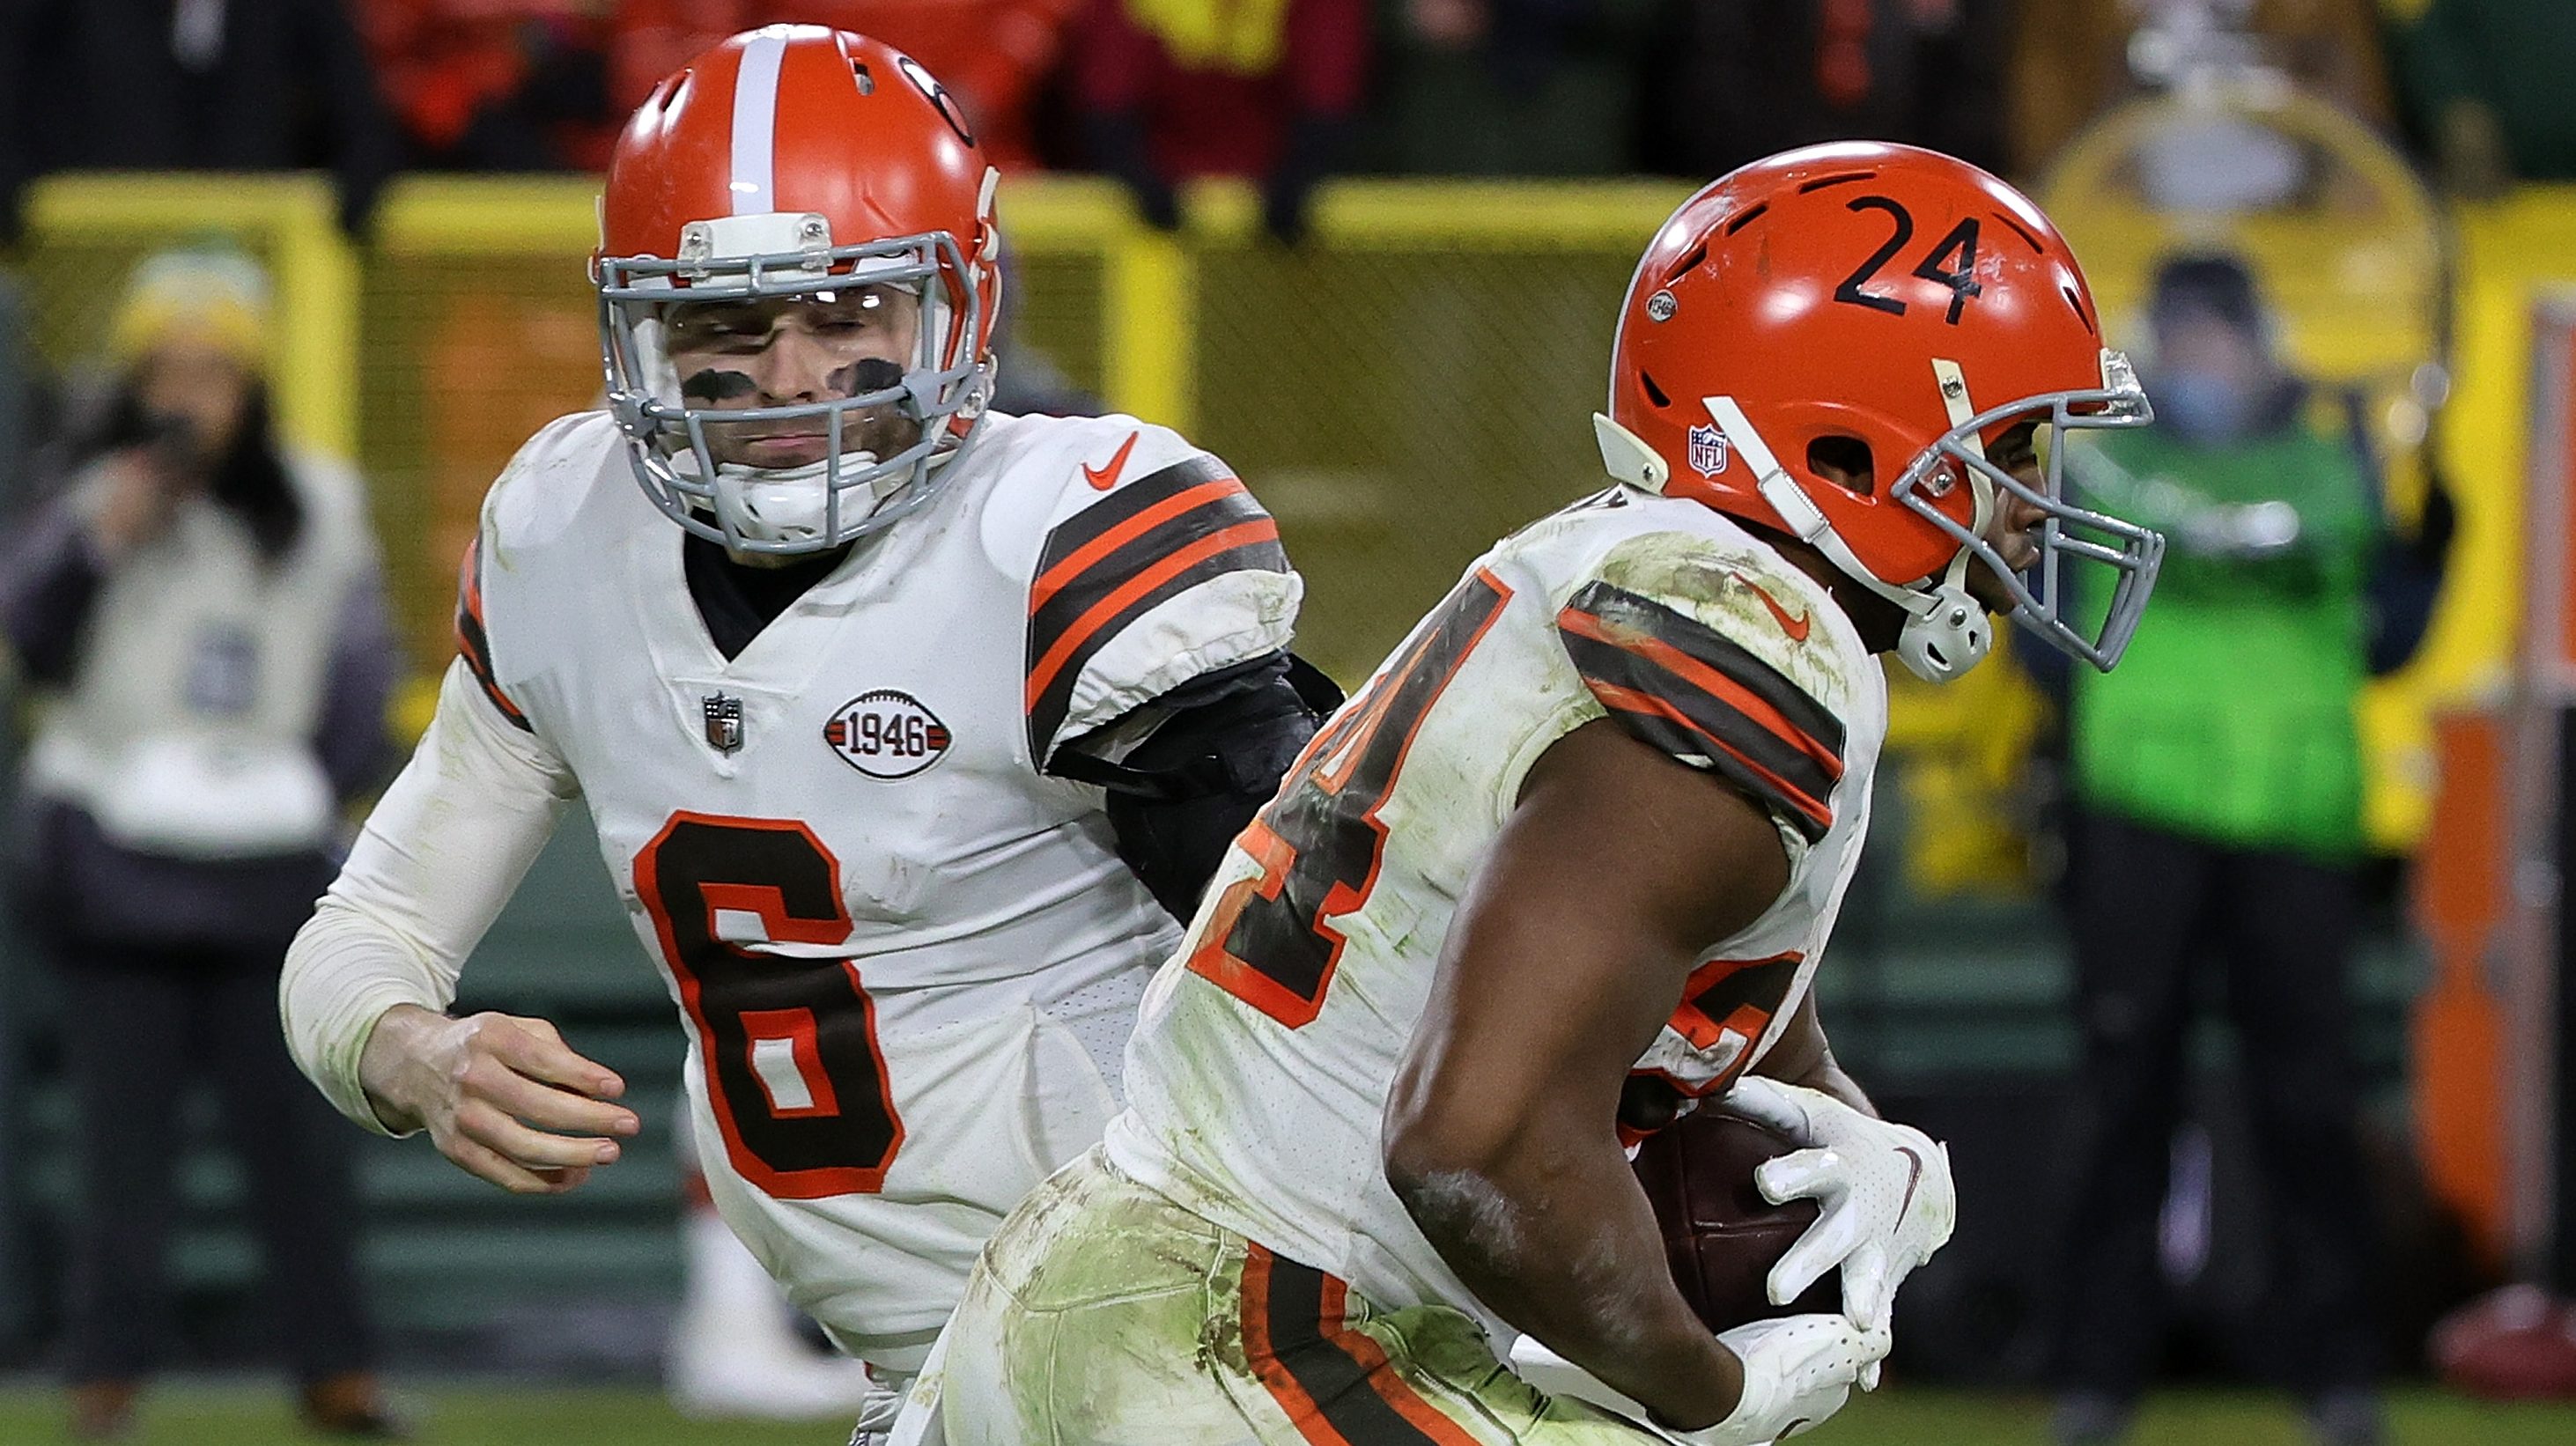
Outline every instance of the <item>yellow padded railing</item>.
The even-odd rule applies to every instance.
[[[296,443],[348,457],[358,446],[359,271],[356,254],[336,225],[336,199],[328,180],[317,176],[113,175],[54,176],[35,185],[26,196],[24,221],[30,244],[26,265],[40,349],[66,368],[87,361],[132,262],[151,249],[193,239],[218,236],[263,257],[278,278],[273,385],[281,429]]]
[[[1015,271],[1005,302],[1015,347],[1049,355],[1069,378],[1119,409],[1181,427],[1234,461],[1272,503],[1311,582],[1311,643],[1338,673],[1363,671],[1487,539],[1598,484],[1584,415],[1598,404],[1613,308],[1635,254],[1687,187],[1666,183],[1340,181],[1319,194],[1309,247],[1291,254],[1260,233],[1256,198],[1242,185],[1194,188],[1177,238],[1145,229],[1110,183],[1055,177],[1008,182],[1000,204]],[[553,413],[586,405],[598,383],[585,263],[596,237],[595,183],[583,178],[410,177],[390,187],[364,250],[336,231],[330,187],[320,177],[55,176],[32,189],[19,273],[32,300],[39,348],[58,365],[77,366],[94,350],[125,268],[150,248],[214,232],[263,256],[279,279],[276,391],[283,426],[297,442],[361,459],[372,477],[399,609],[424,669],[445,657],[447,592],[474,502],[517,440]],[[2531,298],[2576,278],[2576,188],[2538,189],[2457,213],[2455,394],[2441,436],[2465,519],[2452,585],[2423,660],[2363,705],[2374,754],[2373,831],[2391,844],[2418,832],[2430,781],[2422,745],[2431,708],[2500,686],[2515,627]],[[1970,709],[1959,699],[1900,700],[1897,741],[1968,770],[1937,787],[1968,800],[2008,785],[2012,753],[1974,732],[2001,717],[2025,734],[2028,706],[2001,693]]]

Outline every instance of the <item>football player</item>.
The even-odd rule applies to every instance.
[[[2065,243],[2027,199],[1969,164],[1904,146],[1837,143],[1750,164],[1690,198],[1652,240],[1623,304],[1599,446],[1615,487],[1528,527],[1487,553],[1317,736],[1221,867],[1182,947],[1153,980],[1127,1064],[1129,1102],[1102,1146],[1042,1186],[994,1236],[904,1430],[923,1423],[937,1389],[951,1446],[1038,1442],[1291,1443],[1768,1442],[1826,1418],[1886,1354],[1896,1287],[1950,1234],[1954,1195],[1943,1149],[1916,1130],[1879,1119],[1830,1052],[1808,989],[1865,835],[1886,707],[1878,652],[1935,681],[1960,675],[1989,651],[1993,610],[2102,668],[2114,664],[2145,603],[2162,540],[2061,498],[2062,434],[2150,416]],[[1822,1212],[1766,1279],[1775,1303],[1838,1271],[1843,1313],[1782,1317],[1713,1334],[1684,1303],[1622,1144],[1719,1095],[1799,1142],[1757,1174],[1771,1199],[1814,1198]],[[2070,617],[2061,564],[2099,564],[2089,618]]]
[[[586,801],[610,873],[686,1024],[686,1111],[717,1207],[797,1304],[882,1376],[916,1369],[990,1230],[1027,1189],[1101,1137],[1141,991],[1225,848],[1314,729],[1314,676],[1286,652],[1301,593],[1270,518],[1217,458],[1134,418],[1018,418],[989,411],[998,289],[994,178],[951,99],[917,63],[876,41],[819,27],[777,26],[735,36],[661,82],[624,131],[607,178],[596,262],[608,406],[547,425],[491,488],[460,580],[459,642],[431,727],[292,949],[282,990],[285,1026],[304,1071],[354,1121],[389,1135],[424,1130],[456,1165],[515,1192],[571,1190],[640,1128],[616,1077],[535,1018],[448,1015],[461,966],[574,796]]]

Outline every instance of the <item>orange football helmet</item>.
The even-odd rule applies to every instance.
[[[2158,533],[2068,502],[2062,488],[2067,429],[2145,424],[2153,413],[2125,357],[2105,347],[2090,291],[2071,251],[2045,216],[2019,192],[1974,166],[1934,152],[1886,143],[1836,143],[1794,150],[1737,169],[1683,203],[1649,245],[1629,285],[1614,347],[1607,415],[1595,419],[1606,465],[1620,480],[1696,501],[1813,544],[1846,573],[1906,612],[1898,653],[1915,674],[1942,682],[1976,664],[1993,643],[1987,615],[1964,588],[1971,559],[1984,559],[2015,597],[2014,617],[2053,644],[2108,670],[2123,651],[2149,595],[2164,543]],[[1984,535],[2006,493],[2043,509],[2035,578],[2018,577]],[[2072,557],[2115,570],[2108,615],[2092,638],[2064,618],[2060,562]],[[1985,448],[2022,420],[2046,423],[2044,483],[2036,491],[1985,458]],[[1871,454],[1872,485],[1864,492],[1830,482],[1810,464],[1811,447],[1826,437],[1856,441]]]
[[[592,275],[599,291],[607,395],[639,481],[658,507],[691,531],[744,552],[823,551],[885,527],[929,499],[938,469],[989,402],[994,374],[989,345],[999,305],[999,237],[992,208],[996,182],[954,100],[918,63],[871,38],[818,26],[774,25],[732,36],[661,81],[631,118],[610,160]],[[664,324],[672,304],[816,295],[860,284],[910,287],[922,301],[915,356],[898,382],[815,403],[720,411],[690,407],[665,349]],[[708,425],[821,419],[830,443],[822,460],[794,469],[754,469],[714,460],[705,441]],[[842,448],[846,418],[864,409],[892,405],[920,424],[920,440],[887,458]]]

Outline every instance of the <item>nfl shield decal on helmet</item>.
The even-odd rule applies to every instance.
[[[1712,476],[1726,469],[1729,459],[1727,442],[1722,432],[1715,425],[1694,425],[1687,431],[1688,463],[1703,476]]]
[[[862,773],[878,779],[900,779],[926,770],[947,753],[952,741],[949,730],[922,702],[900,690],[881,689],[863,693],[836,710],[824,727],[824,741],[838,756]]]

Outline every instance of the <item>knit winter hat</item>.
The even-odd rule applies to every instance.
[[[249,256],[228,248],[194,246],[158,252],[136,265],[109,330],[109,359],[122,370],[159,346],[182,336],[209,342],[254,373],[263,370],[269,347],[271,292],[266,272]]]

